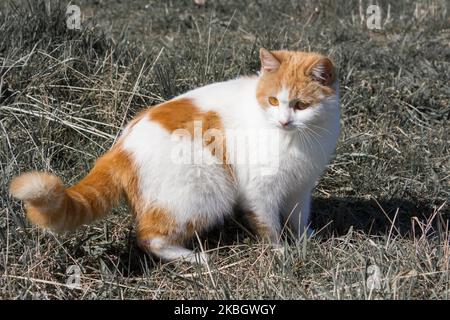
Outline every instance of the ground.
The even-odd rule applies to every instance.
[[[450,24],[447,1],[378,1],[381,12],[381,29],[369,29],[366,22],[368,1],[230,1],[208,0],[205,6],[196,6],[193,0],[173,1],[117,1],[70,1],[80,7],[82,16],[81,31],[67,29],[65,13],[67,2],[15,0],[0,5],[0,298],[41,299],[171,299],[176,298],[247,299],[254,298],[291,299],[449,299],[449,284],[450,108]],[[110,147],[120,129],[142,108],[167,100],[189,89],[209,83],[258,72],[258,52],[260,48],[318,51],[331,56],[339,70],[343,128],[336,154],[314,193],[312,226],[316,231],[314,237],[285,242],[285,256],[278,255],[241,225],[238,214],[221,228],[192,241],[195,250],[210,250],[212,260],[206,269],[181,263],[163,264],[145,255],[136,245],[132,220],[124,205],[114,211],[107,219],[69,234],[56,235],[36,229],[25,220],[22,204],[8,197],[8,184],[13,176],[31,170],[48,170],[60,176],[67,185],[74,183],[86,174],[95,159]]]

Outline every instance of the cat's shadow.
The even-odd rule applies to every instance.
[[[317,197],[313,199],[311,226],[315,231],[318,239],[325,241],[333,236],[341,236],[347,234],[350,229],[373,235],[381,235],[392,231],[405,236],[419,233],[421,228],[412,229],[413,221],[427,222],[440,204],[436,203],[436,207],[431,207],[429,202],[411,201],[400,199],[365,199],[348,197],[344,198],[321,198]],[[237,244],[249,244],[258,241],[251,231],[251,228],[243,217],[241,213],[237,213],[233,218],[226,221],[224,226],[212,230],[201,237],[203,246],[210,249]],[[141,276],[145,274],[146,270],[154,268],[160,262],[156,259],[149,256],[139,249],[131,232],[128,241],[127,250],[120,254],[119,263],[121,273],[125,276]],[[192,240],[192,247],[196,250],[201,249],[197,240]],[[439,219],[434,219],[433,224],[439,223]],[[444,220],[443,215],[438,218]],[[447,214],[446,219],[450,218]]]

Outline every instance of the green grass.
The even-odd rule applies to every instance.
[[[41,0],[0,3],[0,299],[165,299],[180,298],[241,299],[258,298],[291,299],[449,299],[450,107],[450,22],[445,1],[401,1],[390,5],[390,19],[386,24],[388,1],[381,1],[383,30],[371,31],[361,22],[359,1],[209,1],[205,7],[194,6],[193,0],[177,1],[77,1],[85,18],[82,31],[68,30],[65,24],[65,2],[50,1],[50,11]],[[208,268],[155,262],[136,247],[133,223],[124,205],[116,209],[107,219],[70,234],[54,235],[31,226],[24,217],[22,205],[9,197],[7,186],[14,175],[31,170],[47,170],[61,176],[68,185],[74,183],[87,173],[95,159],[110,147],[120,128],[142,108],[164,101],[191,88],[258,71],[258,49],[262,46],[270,49],[315,50],[331,56],[339,68],[343,129],[335,157],[314,193],[312,226],[317,232],[313,238],[286,242],[286,255],[278,256],[243,227],[238,215],[221,228],[201,236],[201,243],[213,256]],[[73,264],[82,269],[81,289],[68,289],[66,269]],[[200,249],[199,241],[193,239],[193,247]],[[368,3],[362,1],[363,13]]]

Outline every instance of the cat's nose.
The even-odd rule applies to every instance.
[[[285,127],[291,124],[292,121],[288,120],[282,121],[283,120],[279,120],[279,123],[284,127]]]

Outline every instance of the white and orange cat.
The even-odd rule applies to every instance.
[[[11,181],[10,191],[13,196],[25,201],[28,219],[38,226],[60,232],[74,229],[104,216],[125,196],[135,217],[137,238],[140,247],[166,261],[182,259],[192,262],[206,262],[207,254],[195,254],[182,245],[199,233],[220,223],[238,207],[243,211],[258,235],[278,245],[283,227],[287,225],[296,236],[300,236],[308,227],[310,212],[311,192],[335,149],[340,129],[340,114],[338,84],[332,62],[326,57],[316,53],[284,51],[270,51],[260,49],[261,71],[258,76],[245,77],[209,85],[190,91],[169,101],[142,111],[127,126],[117,141],[106,154],[99,158],[88,175],[72,187],[66,188],[59,178],[49,173],[32,172],[23,174]],[[244,154],[237,162],[235,155]]]

